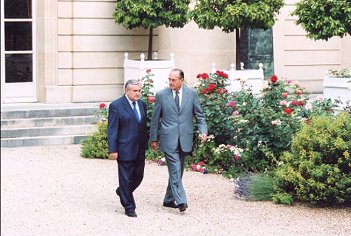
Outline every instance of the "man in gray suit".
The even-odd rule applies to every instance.
[[[164,152],[166,157],[169,175],[169,179],[163,206],[174,208],[179,208],[180,212],[184,211],[188,208],[186,195],[182,182],[186,154],[192,151],[192,147],[194,132],[193,116],[195,118],[197,125],[202,137],[202,142],[205,142],[207,138],[207,126],[204,115],[202,111],[196,91],[183,85],[184,79],[184,74],[182,70],[178,69],[173,69],[169,75],[169,87],[157,92],[156,96],[155,105],[151,122],[150,136],[151,146],[154,150],[158,150],[158,132],[159,130],[160,150]]]

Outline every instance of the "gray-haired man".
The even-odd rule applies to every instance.
[[[133,194],[134,190],[139,186],[142,181],[144,175],[145,159],[145,151],[147,148],[148,139],[147,132],[147,112],[146,104],[140,99],[141,93],[141,84],[139,80],[127,80],[125,87],[125,94],[113,102],[109,105],[108,126],[108,147],[110,158],[118,161],[118,172],[119,186],[116,190],[117,195],[120,197],[121,204],[125,209],[125,214],[130,217],[136,217],[136,206]]]
[[[158,132],[159,130],[160,149],[165,153],[166,157],[169,175],[169,180],[163,204],[164,207],[179,208],[180,212],[186,211],[188,206],[185,191],[182,183],[182,179],[186,154],[192,151],[192,146],[194,131],[193,118],[195,117],[198,128],[202,136],[202,142],[206,141],[207,137],[207,126],[199,101],[196,91],[193,90],[183,85],[184,79],[184,74],[182,70],[178,69],[173,69],[169,75],[169,87],[159,91],[156,95],[155,105],[151,122],[150,139],[152,149],[158,149]]]

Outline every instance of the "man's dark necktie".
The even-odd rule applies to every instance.
[[[139,124],[140,122],[140,118],[136,108],[136,102],[131,103],[133,104],[133,109],[136,117],[138,121]]]
[[[177,107],[177,108],[179,112],[179,91],[174,92],[176,93],[175,96],[175,103]]]

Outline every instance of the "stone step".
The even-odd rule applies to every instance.
[[[53,108],[51,109],[46,109],[24,110],[20,110],[2,111],[1,114],[1,119],[20,119],[37,118],[58,117],[79,116],[90,116],[95,114],[97,110],[96,108]]]
[[[97,104],[79,104],[75,103],[67,104],[46,104],[35,103],[31,104],[2,104],[1,109],[1,147],[8,147],[46,145],[77,144],[86,138],[96,130],[96,125],[99,120],[96,115],[98,110]]]
[[[33,137],[29,137],[11,138],[1,139],[1,147],[11,147],[30,146],[39,146],[54,145],[75,144],[79,144],[84,140],[88,139],[88,135],[66,135],[62,136],[49,136]],[[25,152],[24,155],[25,157]]]
[[[92,133],[95,129],[96,125],[74,125],[76,126],[72,126],[44,127],[32,127],[28,128],[8,129],[1,129],[1,138],[11,138],[26,137],[47,136],[53,136],[57,135],[59,136],[63,135],[84,134],[88,134]]]
[[[73,125],[86,124],[94,124],[98,122],[98,118],[95,116],[73,116],[69,117],[58,117],[38,118],[16,119],[2,119],[1,122],[1,128],[4,129],[12,129],[25,128],[34,127],[55,126]]]

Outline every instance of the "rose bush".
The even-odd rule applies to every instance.
[[[231,116],[230,110],[227,104],[230,100],[231,94],[227,91],[226,87],[228,86],[228,75],[222,71],[217,70],[215,73],[209,73],[211,74],[204,73],[196,75],[198,80],[195,84],[195,88],[197,89],[203,112],[205,116],[208,127],[208,131],[210,135],[214,135],[216,144],[218,145],[223,143],[227,144],[231,137]]]
[[[153,110],[155,102],[154,82],[153,79],[154,75],[151,70],[152,69],[146,69],[144,75],[141,80],[142,84],[141,95],[141,99],[146,103],[147,109],[147,129],[149,133]],[[162,166],[166,164],[166,161],[164,157],[164,154],[159,150],[156,151],[150,148],[150,145],[149,147],[146,151],[146,158],[150,160],[157,161],[158,165]]]
[[[209,128],[209,134],[215,135],[215,141],[212,148],[218,148],[222,144],[231,145],[243,151],[239,160],[234,161],[229,168],[229,172],[238,173],[245,171],[251,171],[258,172],[274,168],[280,161],[280,156],[282,152],[289,150],[292,141],[292,137],[299,129],[302,123],[308,123],[312,116],[328,113],[332,113],[335,105],[332,101],[324,99],[309,103],[306,91],[297,81],[292,81],[280,79],[274,75],[264,83],[260,96],[255,96],[245,84],[245,80],[240,80],[242,84],[242,90],[231,93],[228,93],[226,89],[228,81],[228,75],[220,71],[216,71],[216,73],[202,73],[197,76],[198,81],[195,85],[199,95],[201,103]],[[203,158],[211,160],[216,159],[226,159],[226,154],[220,153],[221,158],[213,152],[208,152],[208,154],[203,154]],[[200,146],[195,146],[195,156],[199,156],[199,152],[206,153],[203,151],[199,151],[205,147]],[[212,155],[208,158],[206,155]],[[221,163],[227,163],[225,160]]]
[[[309,122],[312,116],[324,113],[332,113],[334,104],[330,101],[323,100],[309,103],[306,91],[297,81],[292,81],[280,79],[274,75],[265,83],[260,96],[253,96],[249,90],[244,90],[234,93],[233,98],[233,102],[237,105],[233,109],[233,121],[232,125],[233,137],[233,143],[244,150],[241,161],[242,166],[245,170],[258,172],[273,168],[279,163],[282,152],[289,150],[292,142],[292,137],[300,128],[302,123]]]
[[[150,128],[152,114],[155,100],[154,86],[153,82],[153,78],[154,74],[152,73],[151,69],[147,69],[145,72],[145,73],[141,80],[142,83],[141,98],[146,104],[147,106],[147,130],[151,129]]]

